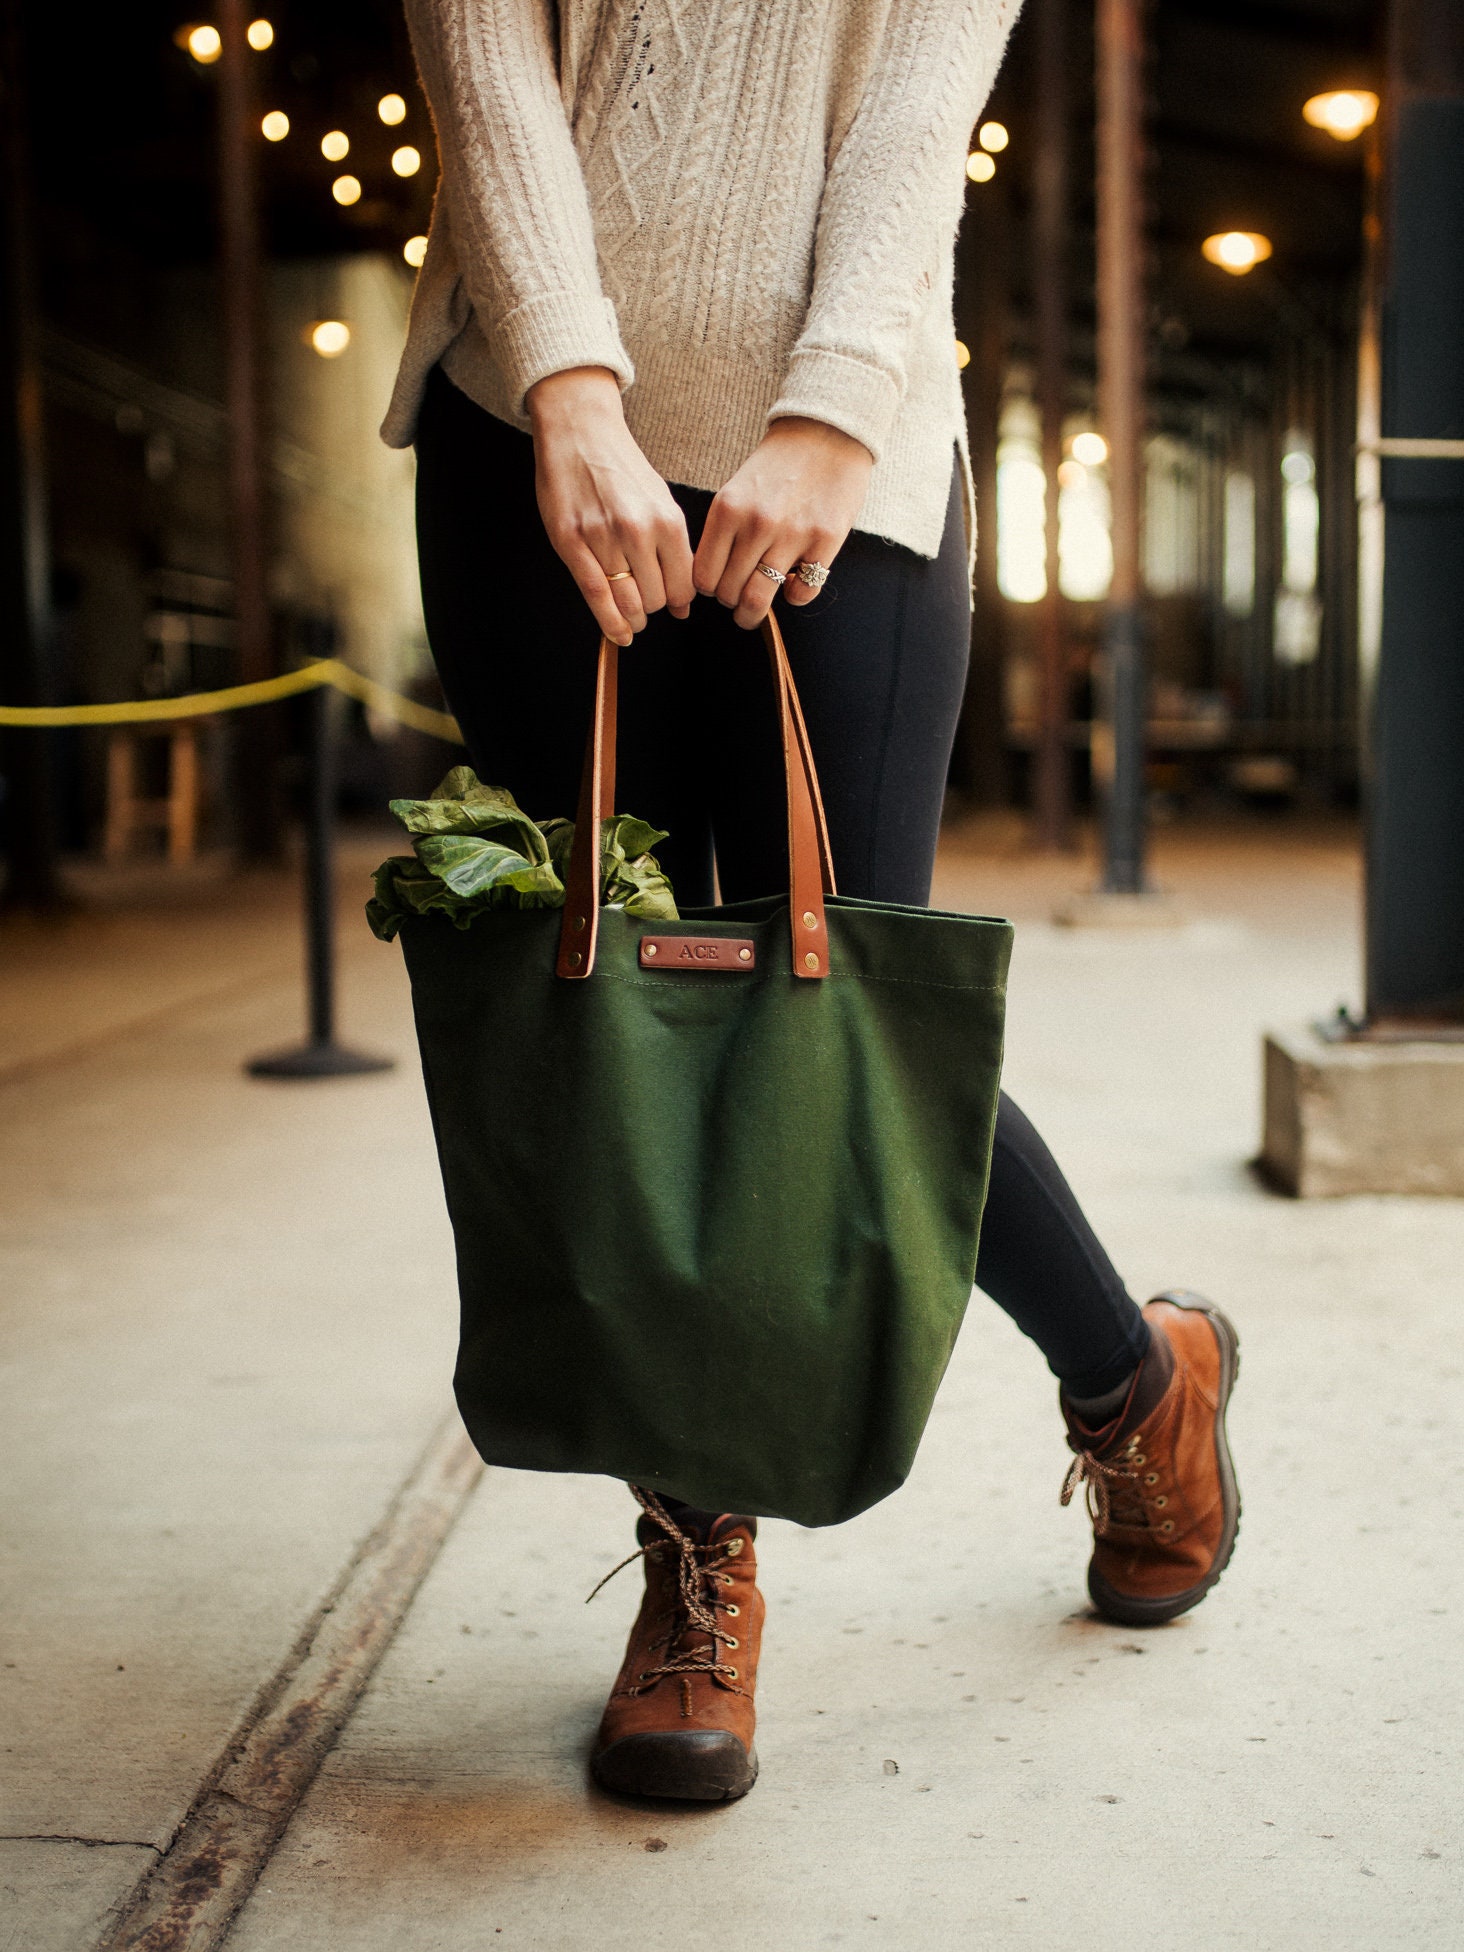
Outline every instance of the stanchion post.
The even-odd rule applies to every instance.
[[[309,779],[304,834],[303,892],[308,1034],[305,1044],[250,1060],[245,1068],[253,1076],[303,1079],[366,1074],[391,1068],[395,1060],[356,1051],[337,1043],[335,1033],[334,827],[336,794],[335,693],[330,685],[319,685],[310,697]]]

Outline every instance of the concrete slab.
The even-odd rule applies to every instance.
[[[90,1943],[83,1933],[55,1940],[65,1905],[130,1881],[118,1843],[139,1852],[165,1845],[242,1713],[382,1509],[446,1409],[455,1320],[453,1277],[399,957],[364,934],[356,889],[345,902],[345,1021],[407,1060],[396,1074],[319,1086],[268,1085],[242,1076],[241,1058],[288,1037],[301,1020],[292,905],[213,921],[215,944],[249,944],[253,958],[221,997],[208,954],[189,966],[192,925],[131,916],[110,962],[88,949],[89,980],[56,981],[50,1027],[40,1023],[32,971],[10,990],[11,1020],[34,1024],[28,1070],[0,1089],[0,1183],[6,1188],[0,1254],[0,1480],[6,1484],[0,1830],[26,1862],[7,1924],[16,1946]],[[85,1048],[89,1015],[105,1021],[107,1040]],[[26,1839],[73,1839],[78,1858]]]
[[[1301,1198],[1380,1192],[1464,1197],[1464,1043],[1326,1041],[1308,1024],[1270,1031],[1264,1039],[1265,1090],[1260,1168],[1281,1190]]]
[[[636,1598],[630,1569],[587,1609],[581,1598],[628,1547],[633,1510],[615,1485],[495,1473],[484,1483],[234,1931],[229,1949],[668,1948],[708,1937],[731,1952],[832,1945],[1123,1948],[1156,1936],[1204,1952],[1453,1946],[1464,1893],[1453,1781],[1464,1721],[1456,1632],[1464,1600],[1464,1502],[1447,1469],[1464,1433],[1456,1325],[1464,1204],[1374,1197],[1303,1206],[1265,1194],[1244,1168],[1260,1112],[1258,1029],[1356,999],[1356,851],[1338,831],[1161,836],[1155,868],[1197,919],[1140,937],[1058,929],[1046,917],[1076,877],[1071,860],[1034,860],[975,825],[949,837],[935,899],[1017,918],[1008,1082],[1055,1146],[1136,1291],[1180,1281],[1212,1291],[1238,1318],[1246,1354],[1233,1420],[1247,1509],[1235,1566],[1201,1611],[1157,1633],[1106,1628],[1085,1609],[1083,1521],[1056,1505],[1065,1460],[1049,1377],[1004,1317],[977,1299],[911,1486],[853,1526],[820,1535],[769,1525],[762,1548],[771,1605],[757,1791],[730,1811],[614,1805],[587,1789],[582,1761]],[[239,1716],[421,1448],[445,1401],[453,1334],[452,1259],[414,1070],[322,1087],[256,1084],[234,1067],[299,1024],[292,923],[278,908],[279,977],[260,964],[227,996],[178,986],[193,924],[94,959],[49,1030],[42,975],[28,979],[40,1062],[0,1097],[0,1173],[8,1208],[0,1278],[7,1604],[0,1686],[6,1947],[89,1952],[96,1922],[168,1836]],[[397,955],[346,931],[348,1033],[410,1059],[410,1028]],[[88,1009],[111,1015],[106,1045],[78,1046]],[[126,1016],[109,987],[160,1000]]]
[[[1205,1949],[1453,1947],[1464,1890],[1452,1776],[1464,1720],[1464,1678],[1454,1654],[1464,1594],[1464,1502],[1446,1468],[1464,1432],[1456,1322],[1464,1206],[1376,1198],[1302,1208],[1262,1191],[1243,1167],[1258,1108],[1256,1023],[1354,981],[1351,853],[1319,842],[1314,854],[1268,865],[1244,844],[1166,865],[1210,919],[1148,938],[1093,938],[1024,918],[1047,912],[1046,867],[949,850],[937,899],[1019,916],[1008,1082],[1054,1143],[1136,1290],[1184,1281],[1212,1291],[1238,1318],[1246,1353],[1232,1421],[1247,1508],[1235,1565],[1205,1607],[1168,1629],[1139,1633],[1093,1620],[1083,1597],[1083,1521],[1056,1503],[1065,1460],[1050,1378],[1004,1317],[977,1298],[910,1486],[855,1524],[819,1535],[768,1524],[761,1546],[770,1611],[761,1704],[762,1781],[745,1803],[716,1812],[611,1803],[585,1784],[585,1754],[636,1598],[629,1569],[588,1609],[580,1598],[628,1547],[632,1513],[623,1491],[600,1482],[491,1473],[235,1929],[229,1951],[438,1952],[484,1945],[675,1952],[704,1936],[731,1952],[862,1944],[919,1952],[934,1944],[1130,1952],[1136,1938]]]
[[[92,1943],[108,1913],[152,1862],[155,1854],[145,1846],[123,1844],[99,1845],[61,1838],[0,1841],[0,1952],[73,1952]]]

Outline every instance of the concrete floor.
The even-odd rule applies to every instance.
[[[760,1706],[763,1779],[747,1802],[716,1812],[616,1805],[587,1789],[582,1760],[637,1597],[630,1569],[587,1608],[581,1599],[629,1545],[630,1501],[611,1483],[489,1473],[230,1935],[229,1952],[476,1952],[482,1945],[670,1951],[705,1937],[731,1952],[840,1945],[1128,1948],[1158,1937],[1191,1949],[1453,1947],[1464,1897],[1455,1781],[1463,1722],[1459,1344],[1464,1204],[1377,1198],[1297,1206],[1263,1192],[1244,1169],[1258,1132],[1259,1029],[1356,999],[1356,868],[1344,836],[1279,829],[1162,837],[1158,867],[1198,918],[1182,931],[1115,938],[1052,929],[1050,902],[1082,881],[1077,864],[1030,861],[1003,828],[977,824],[949,836],[936,899],[1017,918],[1008,1085],[1046,1132],[1136,1291],[1179,1282],[1211,1291],[1237,1318],[1246,1355],[1232,1420],[1246,1509],[1235,1565],[1204,1608],[1162,1631],[1108,1628],[1084,1604],[1085,1526],[1056,1502],[1066,1456],[1041,1360],[978,1295],[910,1487],[848,1527],[820,1534],[768,1522],[761,1546],[770,1611]],[[0,1023],[27,1065],[0,1094],[0,1169],[8,1192],[0,1287],[6,1405],[0,1447],[9,1498],[0,1701],[0,1952],[80,1952],[170,1835],[238,1719],[389,1499],[443,1410],[452,1350],[451,1259],[396,954],[345,928],[346,1027],[406,1060],[392,1075],[305,1088],[246,1081],[238,1058],[290,1037],[298,1011],[286,891],[257,885],[245,906],[219,888],[116,919],[110,952],[0,937]]]

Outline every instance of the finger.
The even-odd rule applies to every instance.
[[[830,570],[843,540],[826,531],[814,531],[806,540],[803,550],[795,557],[793,567],[802,562],[814,562]],[[811,587],[791,573],[784,593],[788,602],[795,607],[801,607],[816,600],[821,588]]]
[[[647,615],[665,607],[666,594],[653,532],[638,528],[621,530],[619,540],[625,565],[631,570],[633,580],[616,584],[617,591],[635,588],[642,611],[635,628],[643,628]]]
[[[658,545],[658,556],[667,605],[674,616],[684,619],[688,615],[696,592],[693,558],[684,516],[677,508],[675,521],[667,517]]]
[[[788,566],[797,558],[792,546],[766,549],[743,588],[734,612],[734,621],[745,630],[755,628],[762,622],[780,588],[785,591],[792,586],[787,579]],[[764,573],[764,564],[781,572],[782,582]]]
[[[696,590],[703,596],[715,596],[722,578],[737,528],[737,514],[719,493],[712,501],[693,560],[693,577]]]
[[[647,620],[647,610],[634,571],[627,568],[606,572],[606,578],[613,602],[634,633],[643,628]]]
[[[742,601],[746,584],[756,571],[758,563],[765,558],[781,569],[795,547],[794,541],[786,537],[780,538],[771,523],[757,516],[749,516],[740,522],[715,592],[717,599],[733,609]],[[759,577],[760,583],[769,580]]]
[[[626,588],[626,581],[610,584],[602,567],[586,544],[579,542],[560,552],[602,633],[623,648],[632,642],[633,628],[619,606],[615,593]],[[633,600],[639,609],[638,592]]]

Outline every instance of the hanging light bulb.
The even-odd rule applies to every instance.
[[[1314,96],[1303,103],[1302,114],[1307,123],[1325,131],[1339,141],[1352,141],[1375,121],[1379,108],[1379,98],[1375,93],[1365,90],[1336,90]]]
[[[988,121],[980,126],[978,133],[978,142],[981,149],[995,154],[1007,149],[1010,139],[1009,133],[1005,125],[997,121]]]
[[[416,174],[421,166],[421,156],[417,149],[408,144],[397,149],[391,157],[391,166],[395,174],[401,177],[409,177]]]
[[[222,39],[218,29],[210,24],[198,24],[180,29],[175,39],[199,65],[210,65],[220,58],[222,51]]]
[[[332,187],[332,196],[339,205],[346,206],[354,205],[360,198],[362,193],[361,184],[354,175],[344,174],[333,181]]]
[[[348,154],[351,146],[349,138],[343,131],[335,130],[327,133],[322,139],[320,145],[321,153],[326,160],[333,162],[341,162]]]
[[[249,23],[246,32],[246,37],[250,48],[261,53],[266,50],[273,44],[275,36],[272,24],[268,19],[258,18]]]
[[[996,172],[996,166],[991,156],[980,149],[968,155],[966,171],[969,180],[976,183],[983,183],[992,179]]]
[[[307,329],[306,337],[309,345],[320,356],[327,359],[337,357],[347,349],[351,341],[351,330],[345,322],[338,320],[323,320],[315,323]]]
[[[282,141],[288,136],[290,128],[289,118],[283,111],[275,110],[267,113],[263,118],[261,124],[261,131],[267,141],[274,143]]]
[[[1247,274],[1259,263],[1271,257],[1273,248],[1270,240],[1261,233],[1230,231],[1209,236],[1201,244],[1202,253],[1208,261],[1236,276]]]
[[[420,267],[425,258],[428,241],[426,235],[417,235],[408,239],[403,246],[403,257],[408,265],[415,269]]]
[[[389,93],[380,99],[377,106],[377,113],[382,123],[388,126],[396,126],[406,118],[407,105],[403,97],[396,93]]]

